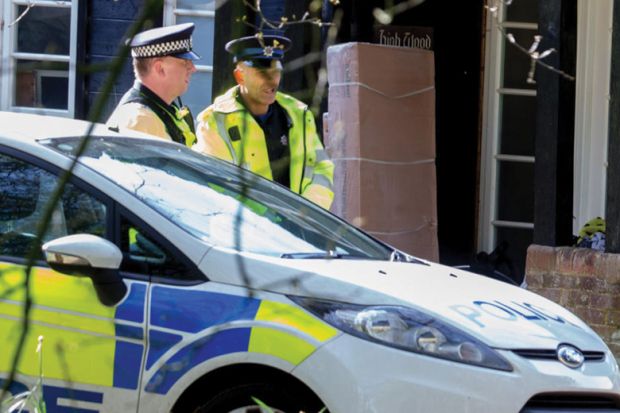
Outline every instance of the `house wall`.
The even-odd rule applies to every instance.
[[[526,276],[527,288],[563,306],[577,315],[602,337],[616,357],[620,360],[620,254],[601,253],[591,249],[563,247],[549,247],[537,245],[532,245],[528,248],[526,264]]]
[[[91,108],[96,98],[101,94],[101,90],[109,73],[105,65],[110,63],[118,51],[124,40],[124,34],[138,16],[145,0],[124,0],[120,1],[108,0],[88,0],[88,7],[86,34],[87,44],[86,65],[94,65],[100,69],[91,73],[86,76],[86,107]],[[106,103],[106,108],[100,120],[105,121],[120,99],[133,82],[134,78],[131,66],[131,59],[127,58],[119,77],[114,84],[114,88]],[[156,17],[150,26],[160,26],[162,21],[161,14]]]

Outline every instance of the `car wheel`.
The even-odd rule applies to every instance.
[[[297,413],[301,412],[308,413],[327,413],[317,400],[312,400],[282,384],[260,383],[252,383],[250,384],[244,384],[228,388],[222,391],[196,408],[193,413],[266,413],[270,411],[266,409],[262,410],[260,406],[254,399],[258,400],[268,406],[271,411],[275,413]]]

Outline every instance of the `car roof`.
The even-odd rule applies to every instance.
[[[0,138],[5,138],[18,140],[24,142],[35,143],[36,140],[48,138],[61,137],[75,137],[84,136],[87,132],[91,124],[90,122],[54,116],[32,114],[0,111]],[[149,135],[125,129],[118,132],[110,130],[106,125],[95,123],[91,135],[102,136],[117,137],[124,136],[145,138],[152,139],[161,139]]]

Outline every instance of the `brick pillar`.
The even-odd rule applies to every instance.
[[[526,278],[528,289],[545,297],[563,306],[577,315],[602,337],[616,357],[620,361],[620,254],[601,253],[590,249],[563,247],[549,247],[532,244],[527,250],[526,271]]]

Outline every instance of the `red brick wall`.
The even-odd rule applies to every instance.
[[[572,311],[598,333],[606,342],[616,357],[620,360],[620,254],[601,253],[590,249],[563,247],[550,247],[531,245],[527,250],[526,271],[526,279],[529,290],[542,295]]]

